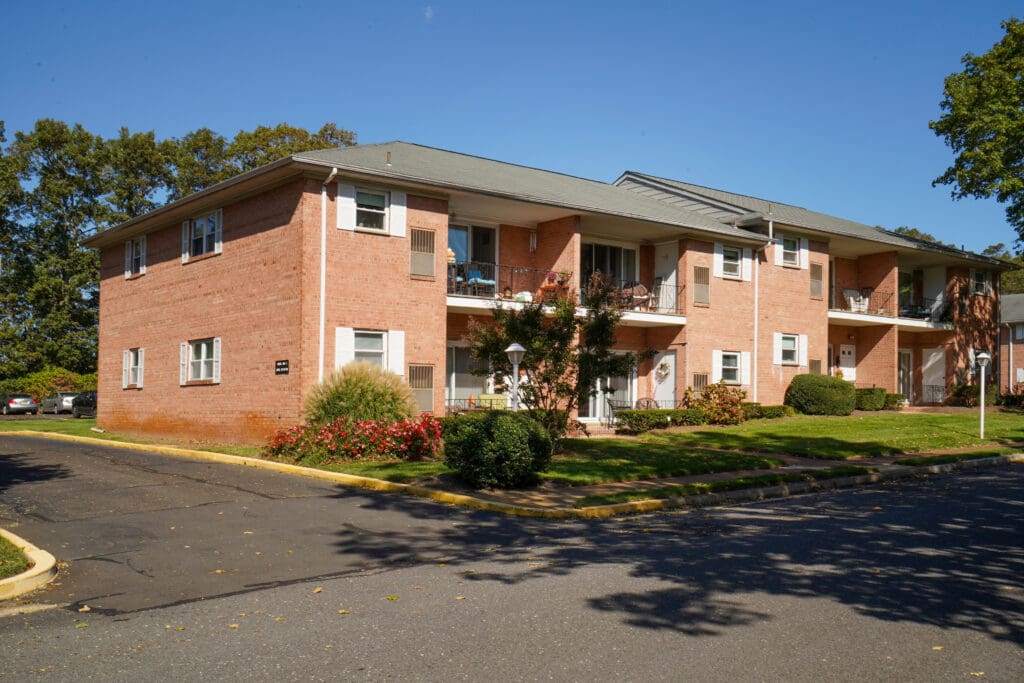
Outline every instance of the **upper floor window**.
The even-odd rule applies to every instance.
[[[1024,340],[1024,324],[1019,323],[1014,325],[1015,334],[1015,339],[1018,341]]]
[[[449,226],[448,235],[449,248],[454,254],[457,263],[464,263],[468,262],[492,264],[497,263],[497,229],[493,227],[453,224]]]
[[[723,246],[722,253],[722,262],[723,276],[729,278],[741,278],[741,267],[742,249],[729,246]]]
[[[782,260],[784,265],[791,266],[800,266],[800,248],[799,239],[794,237],[783,237],[782,242]]]
[[[222,211],[218,210],[184,221],[182,227],[182,262],[187,263],[190,259],[211,254],[219,254],[222,250]]]
[[[383,232],[387,230],[387,210],[388,198],[386,193],[366,190],[356,189],[356,227],[371,230],[375,230]]]
[[[124,268],[125,278],[141,275],[146,272],[146,236],[140,236],[125,242],[125,259]]]
[[[992,293],[990,272],[983,270],[972,270],[971,275],[971,289],[972,293],[982,295],[989,295]]]
[[[586,283],[595,272],[600,272],[606,281],[618,284],[637,281],[637,249],[596,243],[582,243],[581,248],[581,255],[580,282]]]
[[[364,187],[359,187],[340,181],[337,186],[337,228],[350,231],[354,230],[391,235],[395,237],[405,237],[407,228],[407,194],[403,191]]]

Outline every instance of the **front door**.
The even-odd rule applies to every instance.
[[[911,350],[905,349],[899,349],[898,379],[898,393],[903,394],[907,401],[913,403],[912,366],[912,354]]]
[[[922,399],[924,403],[933,404],[940,404],[945,402],[945,348],[939,347],[932,349],[923,349],[922,354],[923,359],[922,366]]]
[[[674,351],[665,351],[655,354],[653,361],[654,372],[653,377],[653,397],[659,408],[674,408],[676,397],[676,355]]]
[[[677,307],[677,272],[679,256],[677,241],[655,245],[655,269],[654,274],[657,281],[653,284],[659,289],[652,294],[657,298],[657,311],[662,312],[674,312]]]
[[[844,344],[840,346],[840,356],[839,369],[842,373],[844,380],[851,382],[856,381],[856,346]]]

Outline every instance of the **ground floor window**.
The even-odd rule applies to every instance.
[[[482,394],[487,394],[490,384],[489,378],[485,375],[473,374],[487,369],[488,365],[485,361],[474,359],[470,347],[464,346],[449,346],[447,350],[446,377],[446,385],[445,394],[448,405],[455,408],[467,408],[473,406]]]
[[[144,352],[143,348],[134,348],[123,351],[123,367],[122,388],[142,388],[143,384]]]
[[[216,383],[220,381],[221,354],[221,341],[219,337],[194,340],[181,343],[181,370],[180,383],[185,384],[191,382],[211,382]]]

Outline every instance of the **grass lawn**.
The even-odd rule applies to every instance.
[[[872,468],[852,466],[840,466],[821,470],[806,470],[799,472],[775,473],[708,482],[697,482],[688,484],[631,491],[624,491],[608,494],[585,496],[575,502],[575,507],[580,508],[620,503],[638,500],[650,500],[769,486],[813,480],[821,480],[866,474],[876,471]]]
[[[19,574],[28,568],[28,564],[27,559],[21,551],[4,537],[0,537],[0,579],[7,578]]]
[[[954,453],[930,456],[902,458],[894,462],[896,464],[910,466],[927,466],[959,462],[967,460],[978,459],[1010,454],[1020,452],[1020,449],[1004,448],[990,449],[960,453]]]
[[[838,417],[801,416],[772,420],[752,420],[734,427],[714,428],[698,428],[688,431],[650,433],[641,437],[646,443],[688,448],[709,447],[752,453],[779,453],[815,458],[843,460],[859,456],[884,456],[910,454],[938,450],[971,447],[983,448],[1024,440],[1024,416],[1017,413],[992,412],[986,414],[986,440],[978,439],[979,416],[973,413],[937,414],[881,412],[876,414]]]

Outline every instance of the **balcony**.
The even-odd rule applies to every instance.
[[[478,314],[491,308],[494,301],[502,301],[514,306],[532,302],[553,303],[557,298],[574,296],[578,288],[577,279],[570,273],[482,262],[467,261],[450,263],[447,270],[448,310],[452,312]],[[616,291],[613,306],[622,313],[621,325],[648,327],[686,324],[682,305],[685,301],[684,288],[667,285],[658,277],[649,282],[635,281],[611,281]]]
[[[910,303],[900,304],[894,293],[865,288],[860,290],[852,289],[845,289],[833,296],[834,304],[829,311],[829,321],[852,326],[885,325],[896,324],[901,331],[909,332],[920,331],[952,330],[952,324],[949,315],[949,304],[942,299],[921,299],[919,303]]]

